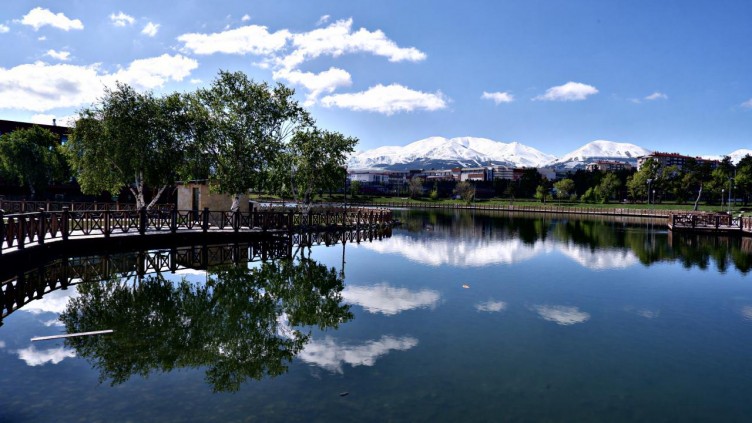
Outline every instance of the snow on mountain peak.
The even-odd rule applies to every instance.
[[[647,155],[651,153],[651,151],[630,143],[623,143],[604,140],[596,140],[584,145],[578,149],[567,154],[561,158],[558,162],[581,161],[585,161],[589,158],[617,158],[635,160],[639,157]]]
[[[419,140],[402,147],[394,146],[380,147],[375,149],[353,154],[350,158],[348,168],[364,168],[390,166],[421,161],[435,160],[462,163],[474,163],[478,165],[490,162],[504,162],[520,167],[541,166],[553,161],[555,157],[516,142],[507,144],[485,138],[467,137],[447,138],[435,136]]]

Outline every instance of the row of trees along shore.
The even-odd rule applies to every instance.
[[[136,206],[150,208],[175,187],[176,181],[209,180],[212,191],[235,196],[251,190],[288,193],[300,202],[308,203],[314,192],[342,186],[345,176],[345,162],[357,143],[357,138],[318,128],[312,116],[293,97],[294,91],[281,84],[273,85],[251,81],[243,72],[221,71],[210,86],[191,92],[158,96],[150,92],[140,92],[125,84],[119,83],[94,104],[79,111],[67,144],[59,146],[51,133],[38,127],[0,135],[0,171],[4,180],[14,179],[29,187],[33,197],[36,189],[53,181],[75,176],[83,194],[96,195],[106,192],[114,196],[127,188],[136,200]]]
[[[556,201],[591,203],[603,203],[628,201],[652,203],[668,201],[680,204],[694,202],[695,208],[702,201],[706,204],[721,204],[732,196],[733,201],[739,199],[746,207],[752,194],[752,156],[746,155],[735,166],[729,157],[725,157],[713,168],[709,162],[698,163],[695,159],[688,159],[684,166],[662,166],[655,159],[648,159],[640,170],[596,171],[577,170],[558,180],[548,180],[533,168],[524,169],[520,178],[516,180],[501,180],[477,182],[427,181],[418,177],[412,179],[397,195],[406,194],[413,198],[427,197],[434,200],[454,196],[469,203],[475,199],[492,197],[512,199],[534,198],[541,202]],[[354,194],[369,192],[369,187],[358,184],[350,191]]]

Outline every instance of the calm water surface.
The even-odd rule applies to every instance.
[[[0,422],[51,421],[323,421],[748,421],[752,420],[752,239],[676,236],[649,222],[582,220],[570,218],[398,211],[404,225],[381,241],[315,247],[297,253],[297,260],[200,271],[111,279],[55,291],[9,315],[0,327]],[[112,335],[31,343],[30,337],[98,329],[115,329]]]

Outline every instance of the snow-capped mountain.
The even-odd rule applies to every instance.
[[[391,169],[406,168],[427,168],[431,167],[442,168],[459,166],[463,167],[482,166],[490,164],[501,164],[519,167],[533,167],[542,166],[554,160],[555,156],[549,155],[532,148],[516,142],[508,143],[499,142],[484,138],[462,137],[449,139],[441,137],[432,137],[413,142],[403,147],[395,146],[387,146],[353,154],[348,163],[348,168],[387,168]]]
[[[578,161],[583,162],[594,159],[618,159],[634,161],[639,157],[647,155],[651,153],[651,151],[633,144],[616,142],[603,140],[595,140],[567,154],[560,159],[556,161],[557,163]]]
[[[739,149],[727,155],[731,158],[731,162],[736,165],[744,156],[748,155],[752,156],[752,150],[748,149]],[[722,160],[724,156],[712,155],[704,155],[703,158],[713,160]]]

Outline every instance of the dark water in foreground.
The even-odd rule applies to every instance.
[[[471,214],[400,213],[404,225],[382,241],[311,248],[294,260],[202,271],[112,279],[55,291],[9,315],[0,327],[0,422],[49,421],[558,421],[751,421],[752,412],[752,244],[749,239],[676,236],[647,223]],[[31,343],[30,337],[98,329],[115,329],[112,335]]]

